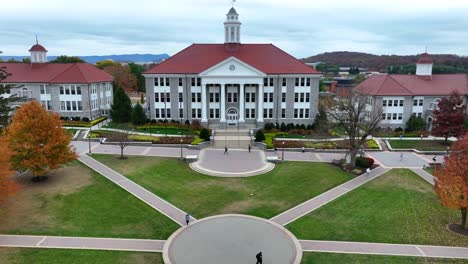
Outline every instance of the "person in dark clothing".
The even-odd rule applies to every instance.
[[[262,252],[259,252],[256,256],[256,260],[257,260],[256,264],[262,264]]]
[[[190,219],[190,215],[187,213],[185,217],[186,223],[188,225],[189,225]]]
[[[249,154],[251,151],[251,145],[249,143],[248,148]]]
[[[432,158],[433,162],[436,162],[436,156],[435,156]]]
[[[226,146],[225,149],[224,154],[228,154],[228,148]]]

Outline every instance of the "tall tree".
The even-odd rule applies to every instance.
[[[132,74],[134,75],[137,81],[137,87],[138,91],[143,92],[145,92],[146,88],[145,87],[145,79],[143,75],[141,74],[145,71],[145,67],[142,65],[137,64],[133,63],[129,63],[128,65]]]
[[[127,94],[126,94],[122,88],[118,87],[117,88],[114,94],[113,101],[110,112],[112,119],[113,122],[120,123],[126,123],[131,121],[132,106],[131,101]]]
[[[63,164],[76,159],[75,151],[69,146],[72,135],[68,133],[63,129],[59,114],[46,111],[38,101],[32,101],[21,106],[13,116],[13,120],[6,132],[9,146],[13,152],[11,160],[13,168],[20,171],[30,170],[37,180],[46,174],[49,170],[58,168]]]
[[[467,220],[468,202],[468,132],[463,138],[454,143],[448,156],[445,157],[445,163],[443,167],[435,170],[434,174],[436,178],[435,185],[435,190],[444,206],[460,210],[461,216],[461,227],[467,229],[466,224]]]
[[[71,56],[61,55],[54,59],[55,60],[49,61],[52,63],[84,63],[85,61],[80,58],[75,56]]]
[[[6,68],[4,67],[0,67],[0,95],[4,95],[4,96],[0,96],[0,127],[6,127],[9,122],[10,116],[11,113],[13,109],[11,107],[13,102],[14,103],[15,103],[23,101],[23,99],[16,96],[18,95],[15,94],[11,95],[10,92],[11,89],[16,87],[17,86],[6,84],[2,84],[11,74],[8,73]]]
[[[346,133],[347,138],[346,139],[349,143],[350,165],[354,168],[355,166],[357,153],[361,149],[363,144],[367,141],[367,137],[371,135],[376,129],[381,120],[382,113],[383,111],[381,107],[373,106],[368,103],[372,103],[371,97],[359,93],[353,92],[350,97],[337,99],[336,104],[329,113],[338,126],[343,128]]]
[[[109,66],[113,66],[117,64],[119,64],[111,60],[102,60],[104,61],[100,61],[96,62],[96,67],[100,68],[98,69],[103,69]]]
[[[114,77],[114,87],[122,87],[125,91],[129,93],[138,91],[137,90],[137,80],[135,76],[131,73],[130,69],[131,68],[127,65],[124,66],[118,63],[114,63],[113,65],[105,67],[104,70],[106,72]]]
[[[456,137],[464,134],[465,105],[463,105],[463,98],[458,94],[454,92],[450,96],[449,98],[443,98],[439,101],[438,106],[432,113],[434,119],[432,123],[432,134],[436,136],[440,136],[445,138],[445,143],[447,143],[447,139],[452,136]]]
[[[10,160],[12,155],[12,152],[8,145],[7,141],[6,136],[2,135],[0,138],[0,147],[1,151],[0,160],[0,200],[14,193],[18,190],[19,186],[15,181],[10,178],[15,173],[12,168]]]
[[[136,125],[141,125],[146,123],[146,116],[143,108],[138,102],[134,107],[132,111],[131,118],[133,124]]]

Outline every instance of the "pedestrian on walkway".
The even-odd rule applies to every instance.
[[[228,148],[226,146],[225,149],[224,153],[225,155],[228,154]]]
[[[256,264],[262,264],[262,252],[259,252],[256,256]]]
[[[435,155],[432,159],[434,163],[436,162],[437,158]]]
[[[250,154],[251,150],[251,145],[249,143],[248,147],[248,151]]]
[[[400,139],[401,141],[403,137],[403,133],[400,133]]]
[[[185,217],[186,223],[188,225],[189,225],[190,219],[190,215],[187,213]]]
[[[370,168],[367,168],[366,171],[367,176],[370,176]]]
[[[400,157],[400,162],[403,161],[403,152],[401,152]]]
[[[303,145],[302,149],[302,153],[306,152],[305,151],[305,147]]]
[[[277,147],[275,145],[274,150],[275,154],[277,151]]]
[[[423,134],[421,134],[420,137],[421,140],[423,140]]]

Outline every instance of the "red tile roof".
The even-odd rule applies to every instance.
[[[433,64],[433,60],[432,59],[428,53],[422,53],[418,61],[417,60],[417,64]]]
[[[85,83],[108,82],[113,81],[113,77],[105,72],[88,63],[74,63],[70,64],[56,63],[0,63],[0,67],[4,67],[7,72],[11,74],[4,82],[7,83]]]
[[[449,95],[454,91],[455,91],[463,95],[468,95],[468,75],[464,74],[433,74],[431,79],[424,78],[414,75],[391,75],[385,74],[383,75],[373,75],[355,87],[354,90],[357,91],[372,95],[385,96],[427,96],[431,95],[438,96]]]
[[[232,56],[246,63],[260,71],[266,74],[318,74],[320,73],[272,44],[233,44],[229,45],[221,44],[193,44],[168,59],[145,72],[147,74],[198,74],[223,61]]]
[[[29,51],[31,52],[32,51],[47,52],[47,51],[43,46],[39,44],[36,44],[32,46]]]

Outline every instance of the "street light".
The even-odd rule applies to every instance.
[[[282,142],[282,160],[284,163],[284,146],[285,142],[283,140]]]
[[[91,126],[89,129],[88,136],[88,140],[89,154],[92,154],[91,147]]]
[[[183,159],[183,153],[182,144],[183,140],[184,139],[180,138],[180,158]]]

